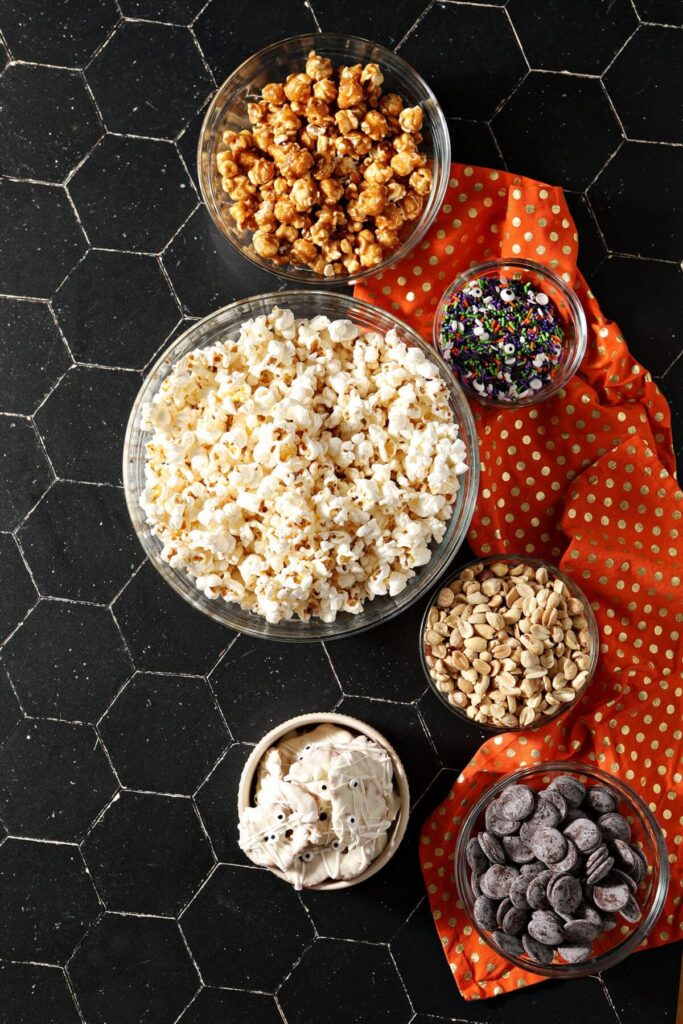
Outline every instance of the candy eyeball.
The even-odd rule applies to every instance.
[[[347,820],[349,825],[353,825],[352,826],[356,824],[356,818],[354,815],[350,815]]]
[[[359,780],[357,779],[353,779],[349,784],[350,788],[353,790],[357,789],[359,785]]]
[[[503,345],[503,350],[506,355],[514,355],[515,351],[515,345],[512,343],[507,343]]]
[[[481,298],[483,293],[481,288],[475,285],[471,286],[467,289],[468,294],[475,298]]]
[[[513,290],[509,288],[502,288],[500,291],[500,295],[501,299],[505,302],[511,302],[515,299],[515,294]]]
[[[537,292],[535,296],[535,300],[538,305],[544,305],[548,304],[549,300],[548,295],[542,292]]]
[[[301,856],[301,860],[307,863],[312,861],[314,857],[313,851],[305,851]]]
[[[341,847],[341,842],[338,840],[334,840],[331,845],[331,848],[336,851],[338,851]]]
[[[285,819],[285,815],[283,812],[279,812],[276,816],[276,820],[280,821],[284,821]]]

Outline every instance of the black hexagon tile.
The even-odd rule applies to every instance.
[[[100,905],[77,846],[22,840],[9,837],[0,847],[0,914],[4,925],[0,932],[0,957],[10,960],[19,960],[51,964],[64,964],[101,910]]]
[[[641,21],[673,26],[683,26],[683,8],[677,0],[633,0]]]
[[[0,529],[10,531],[17,527],[55,479],[33,425],[28,419],[3,415],[0,419],[0,475],[4,483],[0,491]]]
[[[2,659],[26,712],[30,715],[96,723],[133,671],[132,663],[110,611],[105,608],[54,600],[41,600],[2,649]]]
[[[205,983],[213,986],[248,989],[265,992],[274,992],[312,940],[314,933],[308,917],[293,888],[265,870],[252,867],[219,865],[180,918],[180,924]],[[243,927],[247,919],[250,927]]]
[[[81,1019],[78,1014],[63,971],[58,968],[31,964],[0,962],[0,988],[2,999],[1,1018],[8,1024],[80,1024]]]
[[[125,17],[150,19],[167,23],[188,24],[199,12],[205,6],[206,0],[120,0],[119,6]]]
[[[19,624],[37,599],[37,592],[13,537],[6,533],[0,533],[0,637],[4,638]]]
[[[81,67],[102,42],[120,17],[115,0],[89,0],[86,5],[78,0],[62,0],[58,5],[52,0],[31,0],[30,4],[22,0],[4,0],[2,10],[4,35],[15,59],[71,67]]]
[[[141,560],[140,549],[130,527],[122,491],[111,486],[57,481],[24,523],[19,532],[21,545],[42,595],[108,603],[123,586]]]
[[[210,682],[233,735],[237,740],[256,742],[273,727],[294,716],[312,711],[332,711],[342,698],[340,688],[321,644],[291,645],[257,639],[242,635],[210,676]]]
[[[583,193],[574,193],[565,190],[565,197],[575,224],[578,236],[578,266],[590,283],[594,273],[606,256],[607,252],[605,244],[587,199]]]
[[[317,26],[309,9],[302,3],[274,4],[268,0],[212,0],[203,9],[194,25],[196,35],[205,58],[219,83],[245,59],[271,42],[298,34],[315,32]]]
[[[241,864],[247,861],[238,844],[238,816],[236,796],[240,778],[246,762],[252,750],[250,744],[234,743],[227,750],[214,769],[195,794],[195,802],[219,861]]]
[[[96,109],[79,73],[53,68],[17,64],[10,67],[0,80],[0,170],[7,175],[51,182],[62,182],[66,176],[96,143],[103,131]]]
[[[193,114],[176,140],[176,146],[180,153],[184,163],[199,195],[199,186],[197,174],[197,157],[198,143],[201,129],[207,109],[209,100]]]
[[[532,0],[510,0],[507,9],[531,67],[537,69],[574,72],[599,75],[638,25],[638,20],[629,0],[612,0],[610,4],[596,3],[592,0],[572,0],[569,4],[562,0],[545,0],[540,4]]]
[[[450,117],[447,121],[451,143],[453,159],[461,163],[478,165],[495,168],[503,168],[503,161],[489,124],[484,122]]]
[[[283,1019],[272,996],[233,990],[224,990],[204,988],[180,1018],[178,1024],[216,1024],[220,1021],[249,1024],[282,1024]]]
[[[192,34],[182,27],[141,22],[122,22],[88,67],[86,75],[108,130],[173,140],[214,85]]]
[[[215,664],[221,654],[235,638],[234,632],[196,611],[165,582],[151,563],[147,561],[118,597],[113,606],[113,611],[129,647],[137,668],[160,672],[205,673]],[[151,607],[156,611],[152,617],[148,613]]]
[[[196,196],[177,152],[171,143],[154,140],[106,135],[69,182],[69,190],[92,244],[97,247],[155,253],[162,249],[192,211],[196,203]]]
[[[109,709],[99,725],[101,735],[123,785],[136,789],[191,795],[206,778],[229,742],[229,734],[205,679],[196,677],[155,675],[142,673],[134,675]]]
[[[71,363],[70,355],[46,303],[0,297],[0,333],[2,340],[0,347],[0,375],[3,385],[0,395],[0,411],[31,415]]]
[[[214,859],[191,801],[187,798],[144,793],[122,792],[117,796],[91,830],[82,846],[83,855],[98,891],[108,910],[168,916],[174,916],[187,904],[213,866]]]
[[[55,471],[60,478],[100,483],[121,484],[122,460],[121,442],[135,397],[142,383],[140,375],[133,371],[74,366],[65,375],[36,414],[35,421]]]
[[[621,136],[617,122],[599,81],[563,75],[532,72],[507,102],[491,123],[509,170],[526,174],[552,184],[561,184],[573,190],[587,187],[618,145]]]
[[[660,378],[680,355],[683,343],[683,329],[679,318],[670,317],[669,302],[683,309],[683,274],[680,266],[655,261],[609,256],[593,276],[592,287],[606,317],[617,321],[634,357],[641,360],[654,377]]]
[[[24,722],[9,738],[0,752],[0,815],[11,835],[58,841],[79,841],[117,790],[117,782],[93,728],[87,725],[37,719]]]
[[[86,240],[63,188],[56,186],[4,179],[0,179],[0,291],[8,295],[41,298],[49,298],[86,250]]]
[[[681,961],[680,943],[673,943],[655,951],[648,951],[623,961],[605,974],[604,980],[619,1020],[628,1024],[653,1024],[657,1021],[674,1023],[676,1016],[676,980],[679,976]],[[640,998],[641,992],[647,992],[647,1001]]]
[[[131,1024],[138,1021],[148,1024],[171,1024],[191,1001],[199,986],[199,981],[175,921],[106,913],[89,932],[68,965],[67,970],[83,1015],[89,1024]]]
[[[391,6],[391,16],[387,18],[387,10],[380,4],[350,5],[340,5],[334,0],[312,0],[311,6],[323,32],[340,32],[370,39],[393,49],[408,31],[425,9],[424,0],[399,0]]]
[[[357,943],[347,943],[331,939],[319,939],[306,953],[280,989],[278,997],[287,1019],[294,1021],[313,1021],[317,1024],[334,1024],[338,1021],[352,1021],[356,1024],[407,1024],[414,1015],[387,947]]]
[[[91,250],[72,272],[55,295],[52,306],[75,359],[80,362],[142,369],[178,322],[180,312],[156,257],[137,254]]]
[[[616,59],[605,76],[604,83],[619,116],[627,137],[662,142],[683,143],[683,86],[679,72],[683,62],[683,32],[655,26],[641,26]]]
[[[446,115],[470,119],[487,120],[511,93],[527,71],[527,66],[504,10],[486,7],[447,3],[432,5],[424,18],[399,49],[400,56],[419,69],[437,94]],[[454,159],[459,159],[455,150]]]
[[[683,234],[683,193],[679,185],[683,177],[683,148],[643,143],[625,142],[603,170],[589,191],[589,200],[609,248],[613,252],[634,254],[679,262],[681,255],[681,238]]]
[[[436,695],[430,688],[419,701],[417,707],[440,760],[445,767],[459,769],[463,767],[485,740],[486,736],[480,729],[462,722]]]
[[[186,315],[201,317],[246,294],[254,294],[277,291],[281,283],[274,275],[252,267],[232,247],[213,224],[203,204],[183,226],[164,253],[162,259]]]
[[[22,710],[5,667],[0,664],[0,748],[4,744],[22,718]]]

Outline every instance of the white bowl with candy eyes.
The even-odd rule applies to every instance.
[[[332,712],[302,714],[285,722],[268,732],[253,749],[245,764],[240,780],[237,800],[239,817],[246,808],[252,805],[259,765],[268,750],[289,735],[309,731],[322,724],[331,724],[371,739],[386,751],[391,759],[394,777],[394,787],[400,802],[399,810],[390,827],[386,846],[362,873],[351,879],[326,881],[306,888],[315,891],[331,891],[349,888],[369,879],[384,867],[395,854],[405,834],[409,816],[410,798],[407,776],[401,760],[393,747],[384,736],[372,727],[352,717]],[[267,869],[289,884],[289,880],[277,869],[272,867]]]
[[[455,852],[455,873],[458,896],[472,926],[488,946],[504,960],[523,970],[546,977],[561,978],[576,978],[599,973],[619,963],[642,944],[654,926],[663,909],[669,883],[669,867],[667,846],[659,824],[648,807],[633,789],[617,776],[576,761],[560,761],[530,765],[497,779],[473,803],[466,784],[458,788],[463,810],[470,808],[458,834]],[[485,828],[484,817],[486,807],[511,785],[521,784],[536,791],[547,788],[560,774],[573,776],[588,787],[597,786],[608,787],[617,799],[617,812],[628,820],[631,831],[631,842],[641,850],[648,864],[647,872],[638,885],[635,897],[641,912],[639,920],[631,925],[619,916],[618,926],[594,939],[592,956],[582,962],[572,963],[557,960],[549,964],[543,964],[529,958],[526,954],[518,955],[502,948],[490,932],[478,924],[474,912],[475,893],[472,886],[471,870],[467,860],[467,848],[469,841]]]
[[[576,373],[586,351],[587,339],[587,325],[584,310],[575,292],[562,278],[551,269],[533,261],[519,258],[491,260],[466,269],[456,276],[444,291],[437,306],[433,324],[433,340],[435,346],[469,397],[485,405],[501,408],[513,408],[534,405],[557,394]],[[472,385],[466,376],[458,372],[457,363],[448,355],[447,307],[451,297],[456,293],[474,286],[483,279],[496,281],[502,278],[508,281],[530,282],[536,292],[545,295],[554,305],[563,334],[559,359],[551,380],[540,389],[527,396],[512,399],[482,395]]]

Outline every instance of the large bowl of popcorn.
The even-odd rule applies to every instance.
[[[402,321],[350,296],[314,291],[274,292],[232,303],[193,325],[162,354],[146,378],[131,412],[124,447],[123,475],[128,510],[144,551],[167,582],[194,607],[234,630],[275,640],[303,641],[349,636],[398,615],[429,591],[462,544],[474,510],[479,474],[478,449],[472,414],[459,386],[439,355]]]
[[[397,262],[422,240],[444,199],[450,173],[450,141],[446,120],[433,92],[416,71],[398,55],[375,42],[339,33],[314,33],[281,40],[256,53],[236,69],[218,89],[206,113],[199,140],[197,158],[198,177],[206,206],[218,230],[240,253],[259,267],[302,285],[348,284],[360,281]]]

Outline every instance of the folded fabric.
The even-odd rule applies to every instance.
[[[579,372],[557,396],[535,406],[508,410],[474,405],[481,459],[481,485],[469,540],[476,554],[519,553],[546,558],[574,577],[593,605],[600,630],[601,654],[595,677],[580,703],[560,719],[531,732],[498,735],[486,741],[460,775],[451,793],[424,823],[421,840],[421,865],[439,938],[461,994],[467,999],[485,998],[544,980],[537,975],[511,967],[490,949],[471,926],[458,899],[453,878],[454,847],[461,821],[475,798],[498,778],[530,763],[569,759],[595,764],[630,783],[650,807],[663,829],[669,852],[671,880],[663,913],[641,949],[683,938],[681,842],[683,838],[682,756],[683,632],[683,495],[676,482],[668,405],[647,371],[632,358],[616,324],[606,320],[577,268],[578,237],[561,189],[503,172],[454,164],[445,202],[425,241],[399,264],[356,289],[356,296],[391,310],[431,341],[433,315],[445,286],[461,270],[489,258],[523,256],[550,266],[575,288],[586,312],[589,344]],[[467,727],[454,718],[453,729]]]

